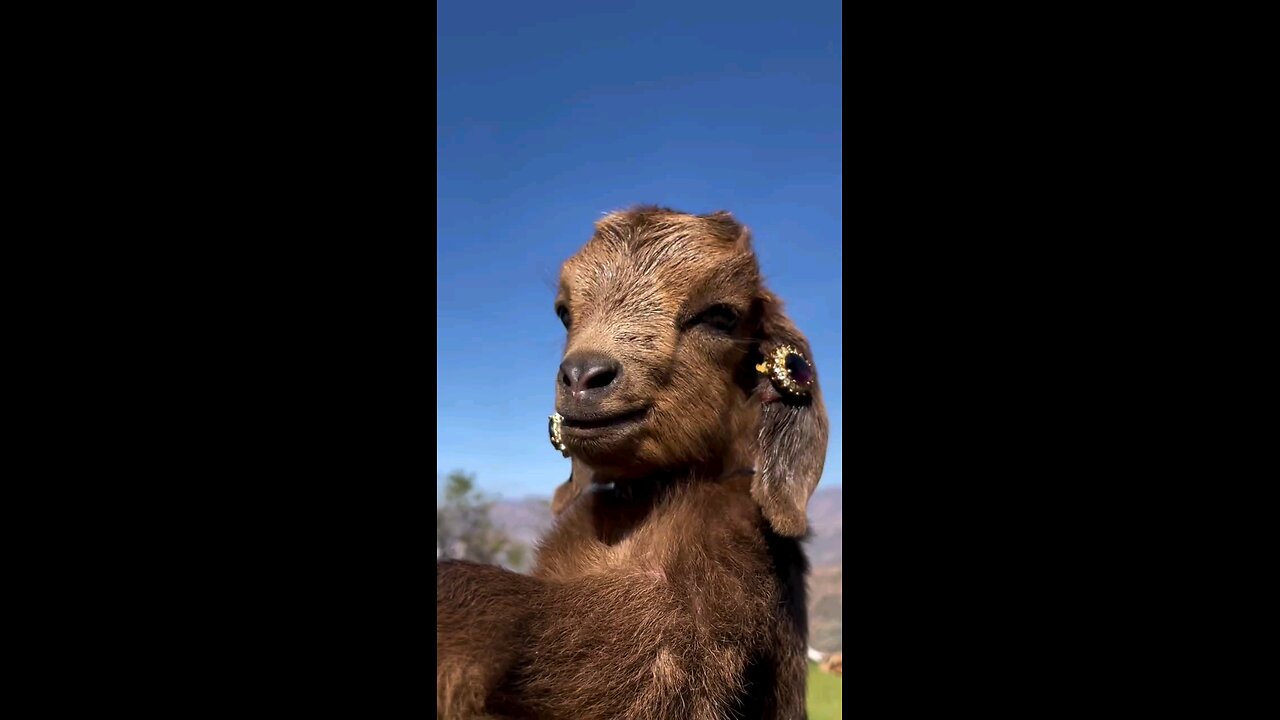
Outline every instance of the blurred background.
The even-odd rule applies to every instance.
[[[550,523],[549,497],[569,473],[569,464],[547,442],[546,426],[565,334],[552,305],[559,264],[589,239],[594,221],[606,212],[645,202],[696,213],[727,209],[752,230],[765,278],[811,343],[833,425],[825,472],[812,504],[811,646],[824,653],[841,651],[842,365],[842,14],[839,2],[463,2],[437,3],[437,555],[463,554],[523,571],[532,560],[534,540]]]

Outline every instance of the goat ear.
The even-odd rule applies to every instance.
[[[776,390],[767,376],[760,376],[757,386],[757,396],[763,404],[758,432],[758,453],[751,493],[775,531],[781,536],[802,537],[807,529],[807,503],[818,483],[824,467],[829,431],[828,419],[817,379],[816,366],[807,340],[783,313],[780,300],[766,291],[759,302],[760,334],[760,351],[767,354],[779,346],[790,345],[799,350],[807,360],[813,374],[813,382],[806,397],[796,398]]]
[[[576,460],[572,461],[570,477],[555,490],[551,504],[552,515],[558,516],[581,494],[583,490],[590,482],[590,471],[581,463]]]

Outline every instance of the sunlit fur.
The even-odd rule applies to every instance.
[[[732,369],[741,367],[750,348],[746,321],[730,338],[701,327],[682,327],[694,314],[712,304],[728,304],[747,319],[759,292],[759,269],[745,232],[727,216],[704,217],[644,211],[609,215],[598,223],[595,236],[563,266],[557,303],[568,308],[572,320],[564,355],[587,349],[617,359],[624,371],[600,410],[606,414],[645,405],[653,407],[648,420],[633,437],[614,443],[568,439],[572,452],[599,471],[623,475],[692,466],[714,476],[725,458],[742,454],[733,444],[749,438],[759,404],[751,402]],[[565,412],[569,394],[558,384],[557,407]]]

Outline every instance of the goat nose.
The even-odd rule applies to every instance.
[[[584,395],[592,391],[605,391],[612,385],[619,375],[621,369],[618,363],[610,358],[595,354],[579,354],[566,358],[560,367],[560,382],[569,393],[576,395]]]

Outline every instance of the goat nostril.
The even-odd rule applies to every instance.
[[[576,396],[589,391],[606,389],[616,382],[622,371],[620,365],[613,359],[597,355],[585,354],[565,360],[561,365],[558,380],[563,390]]]
[[[583,379],[583,384],[586,389],[595,389],[604,387],[609,385],[616,379],[617,375],[616,369],[604,367],[596,367],[589,370]]]
[[[567,360],[560,365],[558,381],[567,388],[571,388],[579,379],[582,373],[582,364]]]

